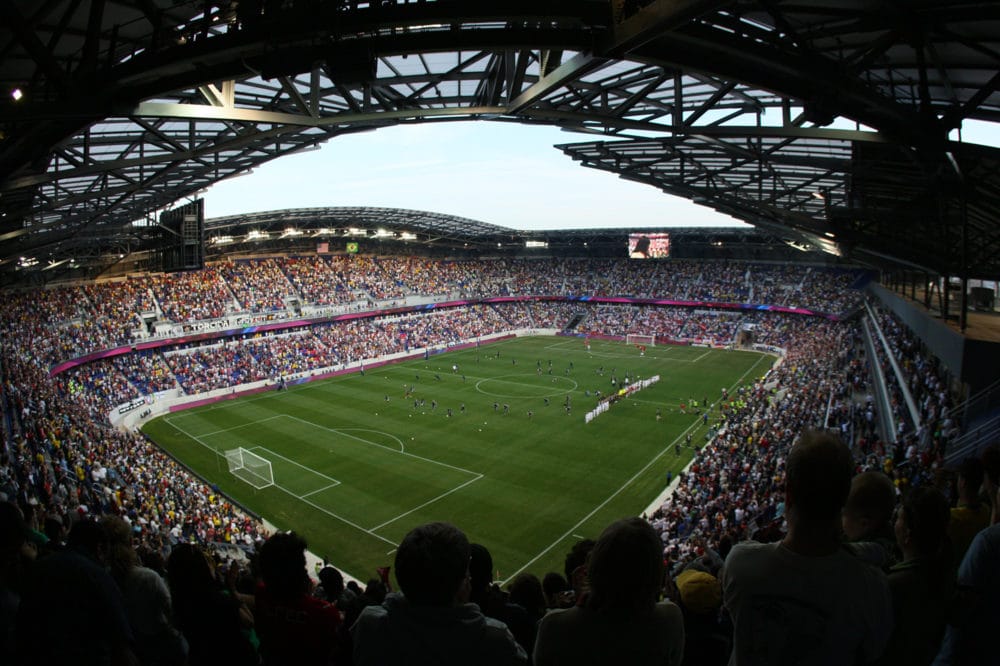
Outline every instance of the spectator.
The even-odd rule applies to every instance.
[[[561,574],[554,572],[548,572],[543,578],[542,584],[546,602],[546,609],[567,608],[573,605],[575,598],[574,592],[565,578]]]
[[[681,609],[683,613],[685,630],[684,655],[683,664],[694,666],[721,666],[727,663],[732,649],[732,626],[720,618],[721,600],[721,585],[714,575],[696,568],[688,568],[679,574],[675,581]]]
[[[23,586],[25,573],[34,553],[29,544],[28,535],[29,529],[20,510],[15,504],[7,501],[0,503],[0,663],[14,663],[15,659],[14,633],[17,613]]]
[[[510,603],[515,604],[525,609],[532,621],[537,632],[537,623],[546,613],[546,600],[541,581],[533,574],[523,572],[516,575],[511,581],[508,587]]]
[[[272,535],[261,547],[257,558],[262,581],[256,590],[255,627],[260,639],[260,650],[265,666],[299,665],[306,666],[323,666],[337,662],[337,651],[342,642],[340,638],[341,615],[335,606],[310,595],[312,585],[306,570],[306,541],[291,531]]]
[[[997,564],[1000,559],[1000,522],[980,531],[973,540],[958,569],[957,584],[961,594],[959,612],[948,628],[939,653],[934,662],[935,666],[994,665],[999,663],[997,650],[996,629],[1000,624],[1000,577]]]
[[[412,529],[398,547],[395,559],[397,581],[403,594],[389,593],[382,605],[366,607],[352,629],[354,641],[354,660],[357,666],[392,664],[524,664],[528,657],[504,624],[483,615],[477,606],[467,603],[470,591],[469,561],[470,545],[464,533],[448,523],[431,523]]]
[[[873,470],[860,473],[853,478],[849,495],[842,513],[842,526],[849,548],[857,555],[869,563],[886,570],[894,563],[896,546],[892,523],[893,512],[896,504],[896,490],[891,479],[882,472]]]
[[[191,544],[179,544],[173,548],[167,563],[168,581],[173,603],[176,623],[183,633],[189,645],[189,666],[217,666],[228,663],[237,666],[255,666],[258,662],[256,650],[249,637],[249,631],[253,625],[253,613],[229,590],[224,590],[216,576],[214,563],[198,546]]]
[[[647,521],[637,518],[618,520],[603,531],[590,554],[588,570],[590,590],[585,601],[573,608],[550,612],[540,623],[533,657],[536,666],[555,664],[681,664],[684,647],[684,627],[680,609],[670,601],[658,602],[663,578],[662,546],[656,533]]]
[[[107,515],[101,519],[101,524],[107,532],[109,543],[107,560],[110,572],[121,590],[126,611],[135,641],[135,653],[144,666],[165,666],[186,664],[187,644],[180,632],[172,624],[172,609],[170,595],[165,581],[153,570],[139,565],[138,555],[131,544],[133,529],[122,517]]]
[[[500,588],[493,583],[493,561],[489,550],[481,544],[471,544],[469,568],[470,576],[470,596],[469,601],[478,605],[483,614],[504,623],[527,654],[531,654],[534,643],[536,630],[535,623],[523,607],[508,602]]]
[[[954,571],[947,541],[947,529],[949,518],[949,505],[943,494],[933,487],[923,487],[912,490],[904,497],[895,521],[896,538],[903,556],[901,562],[890,569],[888,577],[893,602],[894,628],[889,644],[879,663],[921,666],[932,663],[940,647],[945,630],[953,590]]]
[[[133,649],[133,638],[120,591],[111,576],[105,569],[108,541],[107,531],[96,522],[84,519],[76,523],[70,531],[66,548],[38,560],[30,574],[18,611],[16,640],[19,662],[25,666],[48,666],[53,664],[96,665],[129,665],[137,661]]]
[[[956,561],[961,561],[972,540],[979,532],[990,524],[991,508],[980,496],[980,489],[983,484],[985,472],[982,460],[970,456],[963,461],[958,471],[957,482],[957,505],[951,509],[951,520],[949,524],[949,536],[952,542]]]
[[[891,632],[892,610],[887,583],[882,573],[841,549],[841,512],[850,490],[853,466],[848,448],[830,435],[808,432],[792,448],[786,463],[785,502],[788,532],[781,542],[770,544],[746,542],[734,546],[726,560],[722,577],[725,605],[734,621],[734,650],[730,664],[799,663],[842,665],[872,661],[882,655]]]

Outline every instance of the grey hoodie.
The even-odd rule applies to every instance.
[[[369,606],[364,609],[352,629],[355,666],[378,666],[404,663],[408,666],[465,664],[490,665],[526,664],[527,656],[503,622],[484,616],[477,605],[469,603],[458,606],[444,607],[412,606],[401,593],[392,593],[387,596],[381,606]]]

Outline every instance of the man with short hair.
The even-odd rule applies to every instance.
[[[470,544],[464,533],[452,524],[437,522],[419,526],[409,532],[398,547],[394,563],[398,585],[402,593],[389,593],[382,605],[366,607],[352,629],[354,640],[354,659],[356,666],[392,664],[426,665],[474,664],[487,665],[526,664],[527,656],[504,623],[484,616],[479,607],[468,602],[470,591]]]
[[[850,491],[853,465],[848,448],[836,438],[824,433],[808,432],[792,448],[787,458],[785,499],[788,533],[781,542],[770,544],[744,542],[734,547],[726,560],[722,576],[725,604],[733,619],[735,630],[731,665],[748,664],[796,663],[840,665],[872,662],[882,654],[892,631],[892,603],[884,574],[841,548],[841,512]]]

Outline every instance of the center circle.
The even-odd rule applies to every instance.
[[[578,384],[575,380],[560,376],[529,374],[509,374],[496,377],[479,380],[475,385],[476,390],[486,395],[501,398],[541,398],[562,395],[578,389]],[[570,388],[560,388],[558,386],[572,384]],[[497,392],[505,389],[508,393]]]

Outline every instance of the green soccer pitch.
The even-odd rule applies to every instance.
[[[690,461],[693,450],[682,446],[689,432],[700,446],[707,430],[691,409],[681,415],[680,403],[718,401],[722,390],[750,383],[765,373],[774,359],[758,353],[675,346],[649,346],[642,357],[635,345],[591,340],[589,352],[583,339],[559,337],[519,338],[369,370],[175,413],[152,421],[143,429],[156,443],[232,497],[282,529],[292,529],[306,537],[312,551],[362,581],[374,576],[376,567],[392,563],[396,545],[413,526],[438,519],[452,522],[490,550],[501,581],[521,572],[562,571],[562,560],[577,539],[596,536],[614,519],[640,513],[663,490],[668,470],[675,475]],[[242,447],[272,462],[274,485],[258,491],[229,473],[224,451]],[[597,405],[596,391],[612,392],[611,378],[633,382],[658,374],[662,380],[620,401],[587,425],[583,416]]]

